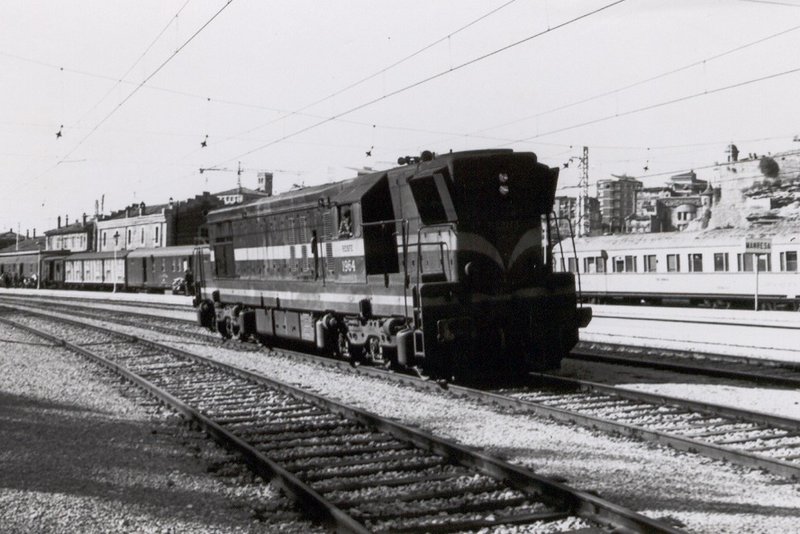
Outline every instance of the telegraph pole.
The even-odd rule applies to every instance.
[[[578,195],[578,210],[576,227],[577,236],[579,237],[588,235],[590,228],[588,198],[589,200],[589,193],[588,189],[589,185],[588,168],[589,157],[588,152],[588,147],[584,146],[582,150],[582,154],[579,165],[581,169],[581,173],[578,186],[579,190]]]

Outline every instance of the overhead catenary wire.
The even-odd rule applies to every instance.
[[[79,125],[84,119],[110,96],[123,81],[127,75],[131,72],[155,45],[187,6],[191,0],[185,0],[183,4],[164,27],[145,48],[144,50],[130,66],[119,78],[113,86],[92,106],[75,122]]]
[[[605,5],[567,20],[563,22],[499,48],[491,51],[432,75],[350,108],[326,119],[300,129],[269,142],[215,164],[214,166],[222,165],[242,158],[259,151],[287,140],[344,116],[365,108],[374,104],[410,90],[484,60],[575,23],[602,12],[626,1],[627,0],[616,0]]]
[[[479,130],[473,133],[481,133],[492,130],[505,127],[567,109],[625,91],[666,77],[696,67],[705,65],[716,60],[798,30],[800,29],[800,24],[791,27],[708,57],[664,72],[653,76],[584,98],[552,108],[551,109],[498,125]]]
[[[136,94],[145,84],[157,74],[207,27],[235,0],[227,0],[227,2],[218,10],[187,39],[155,69],[143,80],[106,115],[92,127],[88,133],[64,156],[54,165],[32,179],[32,181],[37,180],[51,171],[55,168],[63,161],[67,159],[96,131]]]
[[[609,120],[671,105],[701,97],[710,95],[785,76],[800,72],[800,67],[796,67],[791,69],[758,77],[713,89],[699,92],[644,106],[585,121],[534,135],[529,137],[518,139],[503,146],[528,142],[537,138],[578,128],[603,122]]]
[[[336,97],[366,82],[375,78],[408,61],[439,44],[447,41],[452,37],[500,11],[518,0],[510,0],[495,8],[442,37],[428,44],[381,69],[373,73],[347,85],[336,91],[326,96],[312,102],[294,111],[288,112],[282,116],[243,132],[243,134],[247,134],[271,124],[284,119],[292,115],[300,113],[312,107]]]

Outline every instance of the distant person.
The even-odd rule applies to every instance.
[[[342,211],[340,223],[339,228],[339,238],[347,238],[352,237],[352,226],[349,209],[348,211]]]
[[[187,269],[184,274],[184,280],[185,292],[187,296],[191,296],[193,294],[194,290],[193,274],[192,274],[191,270]]]

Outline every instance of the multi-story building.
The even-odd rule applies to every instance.
[[[205,227],[205,215],[212,209],[222,206],[223,202],[218,196],[206,192],[194,198],[175,203],[171,198],[168,204],[148,206],[143,203],[130,206],[106,216],[101,216],[96,223],[97,244],[96,251],[109,252],[115,250],[133,250],[139,248],[156,248],[177,245],[190,245],[207,241],[207,231]]]
[[[632,177],[612,175],[612,179],[597,180],[597,196],[601,217],[603,232],[608,233],[623,232],[625,228],[625,219],[636,212],[636,204],[637,194],[642,188],[642,182]]]
[[[672,192],[671,196],[695,196],[700,194],[708,188],[708,181],[698,179],[696,174],[693,170],[685,173],[674,175],[670,177],[670,188]]]
[[[69,219],[65,218],[65,226],[61,225],[61,217],[59,216],[57,220],[57,228],[45,232],[46,242],[46,250],[51,251],[65,250],[72,252],[84,252],[94,250],[95,221],[87,221],[87,215],[83,214],[82,220],[69,224]]]
[[[578,199],[576,197],[564,196],[555,196],[554,211],[558,220],[558,231],[561,238],[570,237],[570,231],[577,236],[579,231]],[[591,197],[586,197],[586,207],[584,216],[588,218],[588,225],[589,235],[596,235],[600,233],[601,226],[601,222],[598,199]]]
[[[554,212],[557,218],[557,225],[558,237],[563,238],[569,237],[571,233],[578,231],[575,227],[577,215],[577,198],[568,196],[556,196],[554,204]]]

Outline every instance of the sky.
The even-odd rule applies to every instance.
[[[589,147],[589,183],[617,174],[637,176],[648,186],[660,185],[672,174],[726,160],[726,147],[734,142],[742,154],[798,150],[800,130],[800,0],[343,0],[331,3],[307,0],[40,0],[4,0],[0,10],[0,228],[42,233],[56,227],[57,217],[92,216],[101,198],[105,214],[133,203],[159,204],[236,187],[240,164],[242,186],[255,188],[259,171],[273,172],[275,192],[349,178],[360,168],[390,169],[400,156],[496,147],[535,152],[544,164],[561,167],[560,194],[576,195],[582,146]]]

